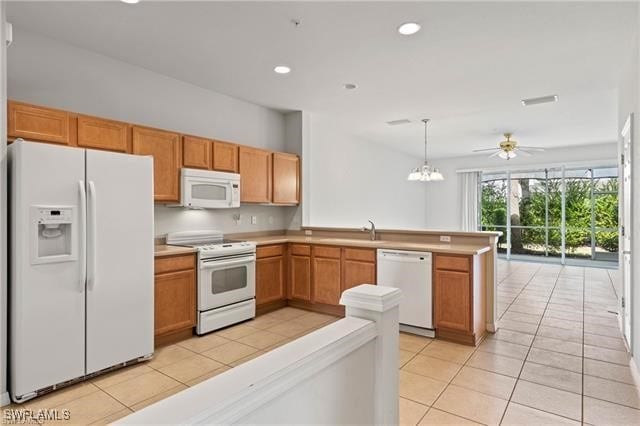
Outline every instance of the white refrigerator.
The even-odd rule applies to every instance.
[[[153,260],[153,158],[147,157],[21,141],[17,141],[8,147],[10,186],[10,260],[9,264],[10,358],[10,392],[14,401],[23,402],[36,396],[39,391],[131,361],[148,358],[153,353],[154,305]]]

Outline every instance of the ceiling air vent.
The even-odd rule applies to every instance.
[[[523,106],[529,106],[533,105],[546,103],[557,102],[558,100],[558,96],[556,95],[548,95],[550,96],[545,96],[541,97],[524,99],[521,100]]]
[[[411,123],[412,122],[408,119],[397,119],[399,120],[394,120],[386,122],[387,125],[392,126],[407,124]]]

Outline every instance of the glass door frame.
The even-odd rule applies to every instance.
[[[511,181],[513,173],[532,173],[544,171],[545,175],[545,223],[544,227],[545,237],[544,257],[549,258],[549,236],[550,228],[558,229],[558,227],[549,227],[549,170],[556,170],[560,171],[561,221],[559,229],[561,235],[560,264],[566,265],[566,235],[567,231],[566,216],[566,192],[567,188],[566,178],[567,170],[588,170],[590,175],[590,197],[591,217],[590,224],[591,246],[591,260],[598,260],[595,255],[597,242],[596,237],[596,231],[618,232],[620,228],[596,228],[596,222],[595,199],[598,195],[616,192],[604,192],[595,190],[594,177],[594,169],[618,169],[617,164],[608,166],[576,167],[568,168],[564,165],[557,167],[538,169],[508,170],[502,171],[481,172],[478,182],[479,205],[478,214],[479,218],[478,223],[481,230],[483,226],[482,219],[482,193],[483,175],[488,174],[493,175],[499,173],[504,173],[506,184],[506,246],[506,260],[512,260],[512,233],[511,200],[512,194]],[[518,226],[514,228],[524,229],[529,228],[541,228],[537,226]],[[619,179],[619,172],[617,178]]]

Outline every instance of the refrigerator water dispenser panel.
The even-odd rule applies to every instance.
[[[74,206],[31,206],[31,213],[32,231],[34,231],[34,243],[32,246],[32,263],[36,264],[43,263],[55,263],[76,260],[76,251],[74,241],[75,230],[74,215]]]

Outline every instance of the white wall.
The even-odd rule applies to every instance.
[[[629,114],[634,113],[635,119],[633,124],[634,132],[632,143],[632,180],[633,196],[632,217],[637,218],[640,211],[640,6],[637,6],[637,20],[636,33],[629,52],[618,92],[618,127],[621,132]],[[635,218],[632,238],[632,283],[635,287],[632,290],[631,317],[633,322],[632,327],[632,351],[636,365],[640,367],[640,319],[640,289],[638,285],[640,274],[640,226],[636,225],[638,222]]]
[[[309,208],[307,225],[314,226],[360,227],[368,224],[367,220],[372,219],[379,228],[423,229],[426,225],[425,183],[407,181],[408,172],[421,164],[422,159],[394,151],[382,145],[376,144],[353,136],[324,116],[314,114],[311,118],[310,129],[310,140],[304,144],[306,154],[302,157],[307,163],[305,195],[305,208]]]
[[[608,144],[588,145],[578,147],[550,149],[527,158],[518,157],[512,160],[490,159],[485,156],[473,156],[433,160],[433,164],[441,170],[445,177],[445,181],[428,183],[427,192],[427,228],[434,229],[459,230],[461,221],[461,194],[460,190],[461,185],[457,170],[472,169],[479,169],[508,168],[512,169],[543,168],[550,165],[587,161],[600,164],[604,162],[616,164],[617,144],[613,142]]]
[[[14,43],[9,51],[8,64],[8,96],[13,99],[191,134],[216,138],[273,150],[285,151],[285,119],[281,113],[161,75],[132,65],[14,27]],[[239,211],[222,210],[195,213],[156,205],[156,234],[161,235],[168,231],[199,228],[213,228],[229,232],[246,232],[287,227],[291,218],[290,208],[255,206],[244,206],[239,209],[243,224],[236,226],[231,215]],[[251,225],[249,218],[252,214],[258,216],[258,225]]]
[[[0,373],[0,406],[4,404],[9,403],[7,389],[7,291],[7,265],[5,248],[7,247],[6,236],[7,211],[6,146],[6,56],[5,29],[6,25],[5,20],[5,9],[6,3],[0,0],[0,260]]]

